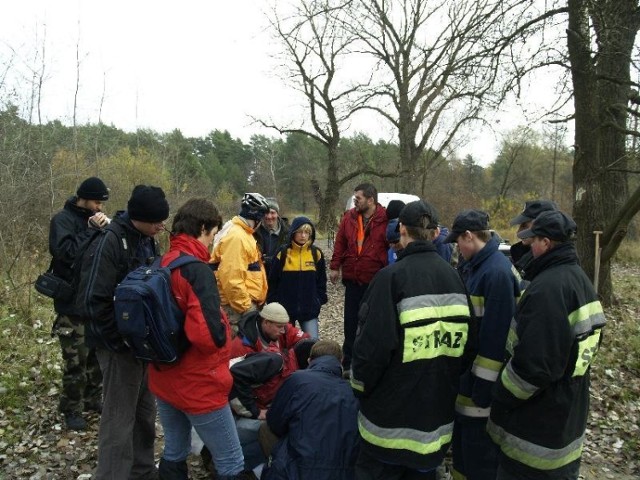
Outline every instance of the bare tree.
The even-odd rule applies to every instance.
[[[511,55],[514,32],[531,3],[517,0],[362,0],[351,2],[350,17],[347,27],[352,34],[360,40],[363,52],[372,56],[377,63],[375,80],[368,91],[365,104],[361,107],[377,112],[397,129],[400,152],[400,162],[403,178],[401,187],[406,191],[415,190],[414,182],[423,152],[428,151],[427,159],[422,163],[423,169],[428,170],[444,157],[460,130],[481,119],[483,108],[499,103],[506,86],[513,86],[509,81],[497,89],[502,70],[500,63],[503,55]]]
[[[365,167],[346,172],[342,172],[338,149],[343,132],[347,129],[352,115],[360,108],[355,97],[363,84],[339,77],[349,56],[353,60],[353,45],[356,38],[342,27],[348,22],[345,6],[350,2],[326,0],[321,1],[301,0],[295,5],[293,13],[284,16],[274,6],[270,19],[276,37],[284,48],[282,55],[290,84],[304,97],[307,108],[307,121],[295,126],[282,126],[270,121],[258,120],[262,125],[275,129],[281,133],[300,133],[317,141],[326,148],[326,182],[323,189],[318,178],[312,181],[314,195],[320,207],[319,228],[324,229],[335,224],[334,212],[341,186],[363,173],[380,174]]]

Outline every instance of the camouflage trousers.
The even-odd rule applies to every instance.
[[[63,363],[62,392],[60,397],[59,408],[62,413],[79,413],[100,408],[102,400],[102,374],[96,357],[94,348],[89,348],[85,345],[84,330],[84,321],[77,316],[58,315],[52,329],[52,336],[58,336],[61,348]]]

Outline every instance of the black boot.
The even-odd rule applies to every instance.
[[[159,480],[188,480],[188,469],[186,460],[179,462],[174,462],[168,461],[163,458],[161,458],[158,471],[159,475]]]
[[[85,419],[78,413],[73,412],[69,412],[64,414],[65,423],[67,430],[82,431],[87,429],[87,423]]]

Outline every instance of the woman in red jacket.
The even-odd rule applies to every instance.
[[[171,272],[172,290],[178,305],[185,314],[184,327],[190,346],[175,365],[149,368],[149,388],[157,398],[159,416],[163,427],[165,444],[159,470],[160,480],[186,480],[188,476],[186,460],[191,448],[191,431],[192,425],[212,454],[219,479],[243,479],[244,459],[228,401],[232,380],[229,370],[230,344],[230,326],[220,309],[220,300],[215,279],[207,263],[210,256],[209,249],[221,224],[221,217],[213,203],[202,198],[188,200],[179,210],[174,218],[169,252],[163,256],[162,263],[164,267],[180,255],[191,255],[203,261],[187,264]]]

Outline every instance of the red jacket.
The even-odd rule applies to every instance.
[[[334,250],[330,266],[331,271],[342,268],[342,279],[354,281],[360,284],[366,284],[370,283],[374,275],[388,263],[387,253],[388,245],[386,238],[387,217],[385,208],[377,204],[375,212],[365,228],[365,237],[360,255],[357,254],[358,213],[354,207],[344,214],[335,238]]]
[[[290,324],[285,324],[285,333],[279,336],[277,341],[269,341],[262,336],[258,323],[260,320],[259,313],[257,310],[241,317],[238,326],[239,329],[238,334],[231,343],[231,358],[237,358],[252,353],[267,351],[281,353],[285,350],[293,348],[295,344],[301,340],[311,338],[308,334]]]
[[[228,403],[228,395],[232,386],[232,378],[229,370],[230,348],[230,327],[226,317],[220,308],[220,301],[215,278],[207,263],[209,256],[208,249],[200,242],[194,238],[185,234],[179,234],[171,238],[170,251],[163,257],[161,265],[165,266],[181,254],[193,255],[205,263],[192,263],[173,270],[171,275],[172,289],[178,305],[185,313],[185,333],[191,344],[176,365],[158,367],[152,366],[148,369],[148,379],[149,389],[158,397],[180,410],[190,414],[203,414],[222,408]]]

